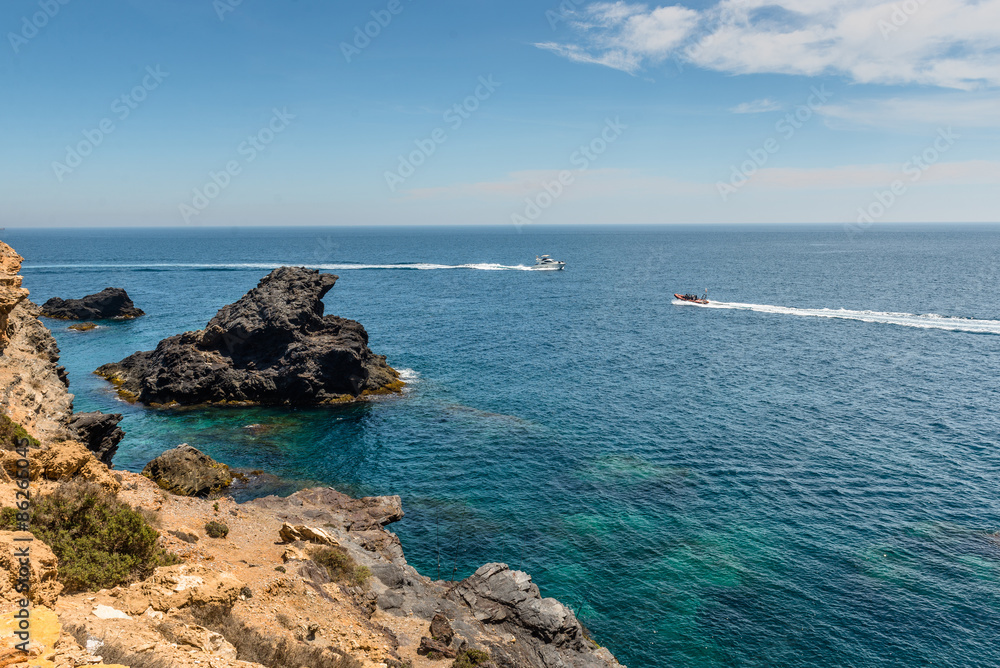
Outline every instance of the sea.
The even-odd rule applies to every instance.
[[[392,228],[200,228],[4,230],[0,236],[25,256],[24,283],[37,303],[121,286],[148,315],[85,332],[69,331],[66,322],[46,320],[59,343],[78,411],[122,412],[126,436],[114,461],[117,468],[137,471],[165,449],[187,442],[231,466],[269,473],[234,492],[241,499],[324,484],[355,495],[401,494],[407,517],[394,525],[410,562],[430,578],[461,579],[486,562],[502,562],[531,574],[543,592],[572,608],[598,641],[631,667],[1000,667],[1000,226],[877,225],[863,231],[816,225]],[[363,322],[371,343],[408,382],[403,394],[362,404],[315,409],[249,408],[150,409],[122,402],[93,370],[186,330],[196,330],[280,265],[307,265],[341,277],[325,300],[327,312]],[[567,262],[565,271],[530,271],[538,253]],[[679,303],[672,294],[709,290],[707,306]]]

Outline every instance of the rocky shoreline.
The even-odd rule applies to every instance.
[[[204,498],[168,492],[150,477],[108,468],[122,435],[116,414],[74,414],[65,371],[58,366],[58,349],[19,282],[20,257],[0,241],[0,409],[39,443],[31,451],[32,492],[38,499],[83,479],[117,502],[142,511],[158,529],[158,546],[179,563],[160,567],[140,581],[95,591],[61,592],[58,560],[40,539],[33,542],[32,582],[34,643],[31,665],[68,667],[113,665],[260,668],[264,666],[422,667],[603,668],[619,666],[610,652],[591,640],[573,612],[554,599],[543,597],[529,576],[498,563],[486,564],[461,582],[433,581],[408,564],[397,536],[385,528],[405,515],[399,496],[353,498],[329,488],[306,489],[286,497],[267,496],[240,504],[227,497]],[[221,333],[245,330],[248,349],[232,353],[222,375],[238,372],[268,327],[247,322],[250,308],[270,301],[251,294],[222,311],[195,340],[189,332],[119,368],[123,388],[145,402],[205,399],[204,391],[161,390],[145,371],[157,367],[176,346],[187,346],[190,357],[220,352]],[[367,376],[345,393],[353,400],[398,381],[382,358],[367,350],[367,336],[359,324],[327,316],[315,304],[337,279],[294,271],[274,279],[306,286],[298,307],[282,311],[312,324],[293,331],[308,335],[319,325],[320,339],[360,342],[353,364],[369,365]],[[17,600],[16,532],[0,530],[0,622],[13,624]],[[17,453],[0,449],[0,507],[15,504]],[[18,665],[12,637],[0,640],[0,665]],[[319,388],[294,396],[323,401],[341,388]],[[184,492],[205,489],[198,481],[185,481]],[[187,450],[172,455],[185,461],[201,461]],[[117,663],[100,657],[126,656]],[[169,457],[158,470],[170,469]],[[248,327],[236,331],[237,320]]]

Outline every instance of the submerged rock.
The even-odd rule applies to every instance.
[[[163,489],[181,496],[205,496],[223,490],[231,484],[233,477],[227,465],[217,462],[203,453],[187,444],[183,444],[167,451],[147,464],[141,473],[155,482]]]
[[[338,277],[301,267],[282,267],[272,272],[238,301],[221,309],[203,330],[172,336],[160,342],[154,351],[138,352],[117,363],[104,365],[95,372],[117,385],[123,398],[150,404],[176,404],[237,403],[275,405],[309,405],[350,401],[366,395],[400,391],[403,384],[397,372],[386,364],[386,359],[368,349],[368,334],[360,323],[335,316],[324,316],[323,298],[334,285]]]
[[[110,467],[119,443],[125,437],[125,432],[116,425],[123,419],[123,414],[107,414],[97,411],[88,413],[77,413],[72,416],[69,424],[71,429],[75,430],[78,439],[88,447],[102,463]]]
[[[98,293],[86,296],[81,299],[71,299],[51,298],[42,305],[42,315],[51,318],[72,320],[130,319],[145,315],[143,311],[136,308],[124,289],[109,287]]]

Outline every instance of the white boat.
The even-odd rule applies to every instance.
[[[530,268],[534,270],[562,270],[565,266],[565,262],[554,260],[548,255],[543,255],[539,256],[536,256],[536,264]]]

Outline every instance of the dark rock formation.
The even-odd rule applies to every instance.
[[[101,462],[110,467],[119,443],[125,437],[125,432],[116,425],[123,419],[123,414],[106,414],[99,411],[88,413],[75,413],[70,420],[70,428],[76,432],[78,440],[87,446]]]
[[[231,484],[232,476],[227,465],[217,462],[198,450],[185,443],[165,452],[147,464],[141,473],[155,482],[163,489],[181,496],[205,496],[223,490]]]
[[[430,632],[433,639],[446,645],[450,645],[454,637],[454,632],[447,617],[440,613],[436,613],[432,619],[430,627]]]
[[[145,315],[143,311],[136,308],[124,289],[109,287],[96,294],[86,296],[81,299],[73,299],[65,300],[58,298],[49,299],[42,306],[42,315],[51,318],[72,320],[130,319]]]
[[[365,395],[398,391],[402,385],[397,372],[387,365],[384,356],[374,354],[368,347],[368,335],[360,323],[334,316],[324,316],[323,298],[335,283],[338,277],[299,267],[281,267],[270,274],[238,301],[221,309],[203,330],[178,335],[162,340],[154,351],[138,352],[120,362],[102,366],[95,372],[116,384],[122,397],[150,404],[172,404],[239,403],[277,405],[307,405],[350,401]]]

